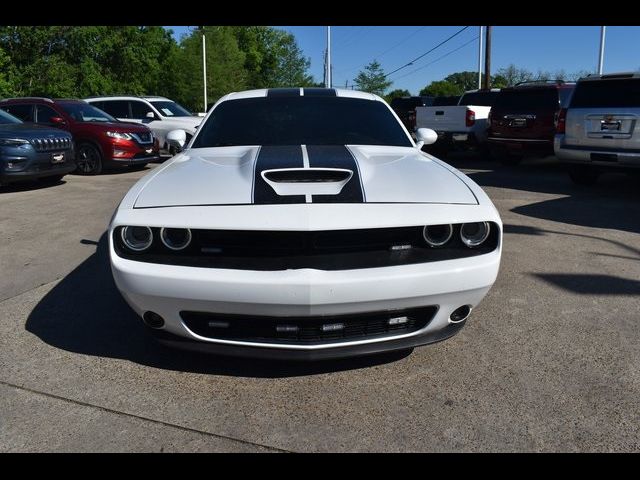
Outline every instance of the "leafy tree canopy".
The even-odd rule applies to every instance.
[[[371,93],[378,95],[383,96],[385,91],[391,86],[393,82],[386,79],[385,73],[380,64],[380,63],[374,60],[365,67],[364,70],[360,71],[354,81],[358,90]]]

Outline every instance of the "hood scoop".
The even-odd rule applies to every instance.
[[[260,173],[265,182],[280,196],[292,195],[338,195],[353,176],[353,171],[348,169],[326,168],[287,168],[283,169],[277,169],[265,170]]]

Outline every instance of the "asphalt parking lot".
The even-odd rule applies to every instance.
[[[29,185],[0,189],[0,451],[630,451],[640,451],[640,193],[637,178],[610,174],[593,188],[575,187],[553,159],[530,161],[516,167],[505,167],[475,157],[450,160],[485,188],[499,210],[505,225],[503,260],[496,284],[461,332],[448,341],[401,354],[310,364],[297,364],[233,359],[170,350],[155,344],[114,287],[109,268],[104,233],[114,209],[128,188],[145,172],[121,172],[92,177],[67,176],[60,184],[48,187]]]

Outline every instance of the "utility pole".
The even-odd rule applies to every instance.
[[[325,66],[326,72],[325,88],[331,88],[332,81],[331,70],[331,35],[330,26],[327,26],[327,45],[326,64]]]
[[[203,81],[204,89],[203,87],[204,97],[204,108],[203,112],[206,113],[208,104],[207,99],[207,77],[206,72],[207,74],[206,63],[206,50],[205,33],[204,26],[201,26],[202,34],[202,50],[203,72]]]
[[[483,89],[490,89],[491,87],[490,67],[491,59],[491,26],[486,26],[485,54],[485,63],[484,82]]]
[[[606,26],[601,26],[600,39],[600,45],[598,65],[598,69],[597,73],[600,75],[602,74],[603,70],[604,54],[605,42]]]
[[[479,38],[478,53],[478,89],[481,89],[482,83],[482,65],[483,43],[483,26],[479,26],[479,33],[478,40]]]

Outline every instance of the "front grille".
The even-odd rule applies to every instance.
[[[442,248],[429,248],[422,237],[423,227],[407,227],[322,231],[266,231],[192,230],[192,242],[185,250],[177,252],[168,250],[158,239],[149,250],[142,253],[134,253],[124,248],[117,228],[114,232],[114,245],[119,256],[136,261],[197,267],[269,271],[308,268],[331,271],[369,268],[424,263],[469,257],[489,253],[498,247],[500,234],[497,224],[491,223],[490,237],[478,248],[466,248],[459,238],[460,225],[454,225],[452,240]],[[160,238],[159,228],[152,228],[155,240]]]
[[[414,332],[427,326],[437,311],[436,305],[412,309],[332,316],[292,317],[279,317],[217,314],[202,312],[184,311],[180,312],[181,318],[189,330],[205,338],[281,344],[301,344],[308,345],[344,342],[364,339],[389,337]]]
[[[153,137],[151,133],[149,132],[141,132],[143,133],[137,132],[139,133],[128,133],[140,144],[149,144],[153,143]]]
[[[32,144],[36,151],[40,152],[55,151],[66,150],[72,148],[72,142],[71,138],[65,137],[48,137],[46,138],[36,138],[31,140],[31,144]]]

